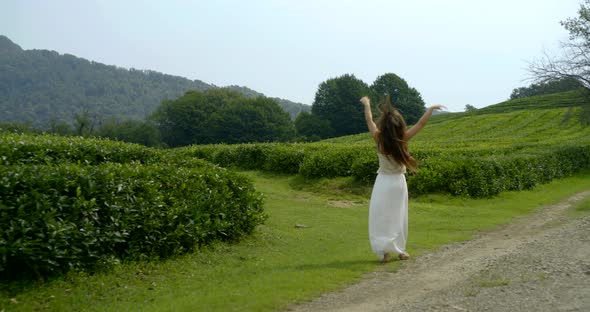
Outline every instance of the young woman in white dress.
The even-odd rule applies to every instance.
[[[407,143],[412,138],[426,125],[434,110],[440,110],[445,106],[437,105],[429,107],[417,123],[408,130],[403,116],[392,105],[388,95],[381,109],[381,115],[376,123],[373,121],[369,98],[365,96],[359,100],[363,104],[366,122],[369,130],[377,145],[377,152],[379,160],[379,168],[370,199],[369,220],[369,235],[372,251],[380,257],[383,262],[390,262],[393,253],[401,260],[409,260],[409,255],[406,251],[406,244],[408,233],[408,194],[405,176],[406,168],[415,172],[416,161],[409,153]]]

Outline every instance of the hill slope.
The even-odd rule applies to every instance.
[[[126,69],[94,62],[68,54],[62,55],[54,51],[42,50],[24,50],[4,36],[0,36],[0,112],[0,122],[30,122],[35,126],[42,126],[53,120],[71,122],[75,113],[86,112],[98,118],[133,119],[142,119],[154,111],[163,99],[173,99],[182,95],[188,90],[204,90],[217,87],[198,80],[192,80],[148,70]],[[283,108],[294,118],[299,112],[310,110],[310,106],[281,99],[276,99]],[[250,96],[259,96],[263,94],[244,87],[230,86],[230,88]]]
[[[590,128],[584,120],[585,114],[590,104],[583,91],[571,91],[562,93],[546,95],[508,101],[486,107],[472,113],[460,113],[440,114],[432,117],[428,125],[410,144],[411,149],[427,150],[436,149],[450,150],[461,148],[480,150],[507,148],[505,149],[534,145],[547,145],[560,143],[566,141],[590,144]],[[325,140],[325,142],[340,143],[360,143],[373,144],[369,135],[365,134],[355,135]]]

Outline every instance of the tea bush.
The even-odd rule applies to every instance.
[[[202,160],[177,153],[147,148],[137,145],[102,140],[42,135],[18,135],[3,132],[0,136],[0,251],[0,279],[31,278],[63,273],[71,269],[89,270],[123,260],[158,259],[180,254],[216,240],[236,240],[249,233],[266,218],[263,209],[262,198],[247,178]]]
[[[452,150],[428,149],[418,149],[411,153],[419,162],[417,174],[408,172],[408,186],[412,196],[435,192],[443,192],[458,196],[485,197],[493,196],[503,191],[531,189],[538,184],[548,182],[556,178],[566,176],[590,167],[589,145],[549,145],[517,144],[512,149],[502,148],[495,150],[487,146],[483,149],[465,148],[458,147]],[[319,143],[303,144],[264,144],[255,148],[257,144],[243,145],[194,146],[190,152],[185,151],[179,154],[188,155],[213,155],[213,160],[220,165],[228,165],[245,169],[258,169],[277,173],[298,174],[308,178],[351,176],[366,183],[373,183],[379,165],[375,147],[365,144]]]
[[[65,272],[70,269],[89,269],[123,259],[135,260],[164,258],[190,251],[199,245],[207,244],[215,240],[235,240],[250,232],[265,219],[261,197],[245,177],[207,164],[192,161],[192,168],[169,165],[103,164],[95,166],[81,166],[72,164],[4,166],[0,167],[0,226],[2,230],[0,241],[0,275],[4,278],[42,276]]]
[[[556,99],[547,96],[547,102],[538,103],[542,98],[529,99],[529,105],[543,104],[533,109],[522,109],[515,106],[504,113],[468,114],[444,114],[433,116],[431,122],[409,145],[411,153],[419,162],[418,173],[408,173],[408,183],[411,196],[434,192],[443,192],[462,196],[483,197],[492,196],[506,190],[524,190],[579,171],[588,167],[587,149],[590,144],[590,128],[581,124],[577,117],[582,110],[580,106],[586,103],[580,98],[568,105],[551,105]],[[256,169],[280,173],[297,174],[310,178],[349,176],[366,183],[373,183],[379,165],[374,143],[368,133],[361,134],[330,139],[319,142],[302,144],[278,144],[268,143],[243,145],[193,146],[187,155],[195,155],[214,162],[222,166],[231,166],[246,169]],[[245,149],[255,150],[246,154]]]
[[[159,150],[145,147],[140,145],[106,140],[76,137],[62,137],[51,135],[39,135],[4,133],[0,135],[0,161],[1,165],[35,164],[77,163],[91,165],[107,162],[126,163],[136,162],[145,164],[161,162],[162,152]]]
[[[303,176],[309,178],[326,178],[351,176],[353,163],[360,157],[365,154],[364,152],[366,148],[357,146],[337,145],[324,143],[321,149],[309,153],[304,157],[300,167],[299,173]]]
[[[508,190],[521,190],[530,189],[539,184],[548,183],[554,179],[563,177],[590,168],[590,146],[566,146],[562,147],[555,147],[535,155],[517,155],[509,157],[468,158],[449,155],[445,157],[427,159],[421,165],[417,174],[408,176],[409,192],[414,195],[436,192],[446,192],[454,195],[476,197],[489,197]],[[365,172],[360,178],[366,177],[369,173]]]
[[[306,149],[304,144],[297,144],[287,145],[275,144],[267,150],[267,155],[265,163],[261,168],[266,171],[283,174],[297,174],[299,171],[304,158],[309,149]]]
[[[232,167],[249,170],[254,169],[262,170],[275,173],[288,174],[295,174],[299,172],[299,169],[305,155],[309,152],[318,149],[308,144],[300,144],[258,143],[256,144],[248,144],[226,145],[222,144],[212,145],[195,145],[177,149],[175,153],[185,156],[202,158],[224,167]]]

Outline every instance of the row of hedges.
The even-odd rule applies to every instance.
[[[119,142],[102,139],[75,137],[63,137],[51,135],[41,135],[17,134],[5,132],[0,134],[0,164],[5,165],[28,164],[41,164],[74,163],[93,165],[109,162],[122,163],[139,163],[144,164],[159,163],[163,154],[160,150],[149,148],[136,144]]]
[[[303,143],[285,144],[269,143],[258,143],[260,144],[212,145],[195,145],[173,151],[177,157],[195,157],[205,159],[223,167],[234,167],[249,170],[255,169],[282,174],[300,174],[308,178],[352,176],[352,166],[357,160],[372,157],[376,159],[375,149],[372,145],[362,144]],[[438,151],[431,152],[420,152],[414,153],[423,157],[438,155]]]
[[[143,165],[128,152],[125,157],[108,152],[110,159],[121,159],[122,163],[99,161],[94,166],[60,151],[62,144],[48,144],[52,151],[58,151],[42,161],[34,160],[19,148],[12,148],[13,154],[3,155],[0,169],[0,279],[32,278],[60,274],[71,269],[89,270],[123,260],[156,259],[181,254],[217,240],[235,240],[250,233],[265,220],[261,195],[247,178],[202,160],[191,158],[180,158],[157,151],[147,151],[155,155],[153,159],[147,158],[140,162],[151,164]],[[33,151],[37,137],[21,136],[22,145]],[[112,142],[104,141],[97,146],[103,150],[113,149]],[[84,143],[74,139],[73,145]],[[51,138],[59,141],[66,138]],[[88,140],[92,146],[96,141]],[[137,146],[129,145],[133,151]]]
[[[553,179],[568,175],[590,167],[589,146],[548,146],[527,144],[515,146],[511,149],[486,149],[484,154],[480,150],[466,149],[458,149],[452,152],[437,150],[424,151],[420,150],[413,152],[414,157],[420,160],[419,174],[408,174],[408,183],[411,194],[416,195],[434,192],[447,192],[454,195],[477,197],[493,196],[503,191],[529,189],[540,183],[545,183]],[[374,148],[366,144],[342,144],[317,143],[313,144],[258,144],[194,146],[179,150],[180,154],[195,156],[210,160],[222,166],[237,167],[244,169],[258,169],[277,173],[298,174],[308,178],[351,176],[366,183],[372,183],[376,176],[378,161]],[[514,154],[507,153],[509,150],[519,152]]]
[[[197,157],[207,160],[224,167],[234,167],[248,170],[255,169],[276,173],[285,174],[295,174],[300,172],[300,168],[305,156],[315,151],[322,149],[320,146],[309,144],[288,144],[266,143],[258,143],[260,144],[212,145],[195,145],[178,149],[173,152],[179,157]]]
[[[590,146],[564,146],[547,150],[539,154],[523,154],[499,157],[494,156],[478,158],[461,156],[449,154],[436,157],[427,158],[420,162],[417,174],[408,174],[408,186],[410,194],[414,196],[423,194],[436,192],[449,193],[453,195],[476,197],[487,197],[496,195],[503,191],[531,189],[537,185],[549,182],[554,179],[568,176],[585,169],[590,169]],[[356,161],[353,165],[353,176],[360,180],[369,182],[374,180],[378,166],[378,161],[370,158],[364,158]]]
[[[326,143],[288,144],[266,143],[257,144],[215,145],[195,145],[175,150],[174,153],[179,157],[195,157],[207,160],[224,167],[234,167],[249,170],[254,169],[283,174],[300,174],[307,178],[325,178],[352,176],[356,177],[366,182],[374,181],[374,175],[365,175],[365,171],[376,172],[378,164],[375,147],[371,144],[362,143],[358,144]],[[453,152],[453,154],[465,157],[479,157],[489,155],[505,155],[510,149],[468,149],[464,148]],[[433,148],[416,150],[411,153],[418,159],[424,159],[446,154],[445,150]]]

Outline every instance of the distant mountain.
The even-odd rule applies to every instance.
[[[0,35],[0,52],[3,53],[18,53],[22,51],[21,47],[11,41],[11,40],[4,36]]]
[[[143,119],[153,112],[164,99],[176,99],[188,90],[205,90],[218,87],[199,80],[191,80],[181,77],[169,75],[150,70],[127,69],[91,61],[68,54],[60,54],[54,51],[44,50],[24,50],[5,36],[0,36],[0,112],[0,122],[29,122],[35,126],[45,126],[52,121],[60,121],[71,122],[76,113],[86,113],[94,118],[123,120],[128,119]],[[294,118],[302,111],[309,111],[311,106],[276,98],[280,105]],[[258,96],[263,95],[246,87],[230,86],[230,88],[249,96]]]

